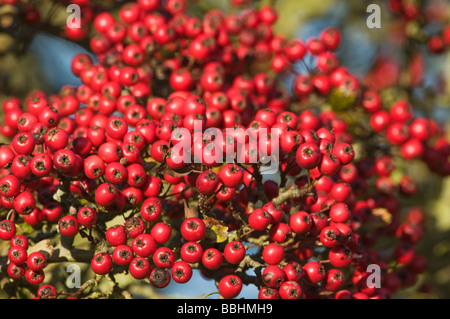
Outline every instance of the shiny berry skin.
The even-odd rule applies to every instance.
[[[180,230],[183,237],[185,240],[193,242],[198,241],[202,239],[205,235],[206,231],[206,227],[204,221],[199,218],[195,217],[191,217],[186,219],[182,222],[182,224]]]
[[[18,246],[23,248],[26,250],[28,249],[29,243],[27,237],[24,237],[26,236],[19,234],[17,234],[13,236],[10,241],[10,246],[13,247]]]
[[[10,262],[15,264],[18,265],[23,265],[27,260],[28,254],[27,256],[27,251],[23,248],[19,246],[12,246],[8,251],[8,258]]]
[[[15,223],[9,220],[2,220],[0,223],[0,239],[5,240],[11,240],[16,233],[16,228]]]
[[[169,223],[165,222],[157,222],[152,228],[150,232],[151,236],[153,237],[156,242],[162,244],[168,242],[172,234],[172,227]]]
[[[312,223],[312,218],[311,220],[310,214],[305,211],[300,211],[291,215],[289,221],[289,225],[292,231],[297,234],[303,234],[307,232],[311,229]]]
[[[208,170],[203,172],[197,177],[196,183],[196,187],[199,192],[203,195],[212,195],[215,191],[219,182],[219,179],[216,174],[212,170]]]
[[[78,233],[79,229],[79,225],[78,221],[76,217],[69,215],[65,215],[67,216],[62,217],[59,222],[58,225],[60,233],[64,236],[71,237],[73,237]]]
[[[270,239],[277,243],[284,243],[291,238],[292,238],[292,231],[288,224],[280,222],[281,223],[274,223],[270,229],[269,235]]]
[[[152,257],[152,259],[156,267],[163,268],[171,268],[173,265],[175,261],[175,256],[171,249],[167,247],[159,247],[154,253]]]
[[[183,244],[180,251],[180,255],[182,259],[183,260],[189,263],[193,264],[201,261],[202,259],[203,253],[203,249],[199,243],[195,242],[188,242],[184,244]]]
[[[34,271],[39,271],[43,269],[47,264],[46,258],[44,254],[40,252],[34,252],[30,254],[29,254],[26,261],[26,264],[28,268]]]
[[[21,278],[25,275],[26,269],[25,265],[17,265],[11,262],[8,264],[7,271],[8,275],[13,279],[17,279]]]
[[[127,237],[127,233],[125,227],[122,225],[114,225],[116,226],[109,227],[106,232],[106,239],[110,245],[115,246],[121,245],[126,243]]]
[[[270,288],[278,289],[286,279],[286,275],[280,267],[276,265],[270,265],[266,267],[265,267],[262,273],[262,280],[265,285]]]
[[[174,263],[171,269],[171,274],[174,281],[181,284],[188,282],[192,277],[192,268],[187,262],[180,260]]]
[[[114,248],[114,250],[112,254],[112,259],[116,264],[121,266],[128,265],[134,257],[134,253],[131,247],[127,245],[119,245]]]
[[[345,276],[343,272],[341,270],[337,269],[330,269],[327,273],[326,284],[325,286],[326,290],[334,292],[338,291],[342,288],[345,283]]]
[[[150,234],[146,234],[144,233],[135,237],[132,242],[131,246],[135,254],[141,257],[149,257],[153,255],[157,248],[157,244],[156,242]]]
[[[251,212],[248,218],[249,226],[253,228],[254,229],[259,231],[267,229],[271,222],[271,216],[268,212],[263,209],[258,208],[260,209],[256,209]]]
[[[320,240],[322,244],[326,247],[332,248],[339,244],[339,243],[341,239],[341,234],[339,229],[335,226],[328,226],[324,228],[323,228],[320,233]]]
[[[274,243],[268,243],[264,248],[262,254],[262,256],[265,262],[270,265],[275,265],[279,264],[283,260],[285,256],[285,252],[284,247],[278,244]]]
[[[214,248],[208,248],[203,252],[201,261],[204,267],[205,267],[210,270],[217,270],[221,266],[223,262],[223,258],[222,253],[218,250]]]
[[[232,274],[224,277],[220,280],[218,286],[218,290],[221,296],[226,299],[232,299],[238,296],[240,293],[242,289],[242,280],[236,275]]]
[[[342,165],[346,165],[352,162],[355,156],[355,152],[353,148],[350,144],[346,143],[342,142],[344,143],[339,143],[335,144],[333,149],[332,154],[338,158]]]
[[[348,207],[345,203],[336,203],[330,208],[329,215],[332,221],[336,223],[344,223],[348,221],[351,217],[351,213]]]
[[[331,264],[335,267],[340,268],[344,268],[350,265],[352,261],[352,253],[348,246],[344,245],[338,245],[336,246],[331,248],[329,252],[329,259]]]
[[[303,267],[305,271],[305,278],[310,282],[314,284],[318,283],[322,281],[326,278],[326,271],[323,265],[320,263],[316,261],[311,261],[306,263]]]
[[[108,274],[112,269],[113,267],[113,261],[110,255],[106,253],[98,253],[92,258],[91,263],[91,268],[95,274],[102,275]]]
[[[160,218],[161,214],[161,204],[160,200],[155,197],[152,197],[145,199],[142,205],[140,210],[141,218],[146,221],[150,222],[154,222],[158,220]]]
[[[0,194],[5,197],[13,197],[17,195],[19,193],[20,189],[20,181],[16,176],[12,175],[7,175],[0,178]]]
[[[32,285],[39,285],[43,282],[45,278],[45,274],[43,270],[38,270],[36,271],[30,268],[28,268],[25,272],[25,278],[29,284],[30,283]]]
[[[351,185],[347,183],[336,183],[331,187],[330,192],[331,197],[337,201],[338,202],[345,202],[348,200],[352,193]]]
[[[295,281],[286,281],[280,286],[279,290],[280,298],[283,299],[300,299],[302,295],[302,291],[301,287],[299,283]]]
[[[238,264],[245,258],[246,252],[245,246],[239,241],[234,240],[228,243],[227,244],[224,249],[224,257],[226,261],[232,264]]]
[[[80,208],[77,213],[77,219],[79,224],[83,226],[88,228],[91,227],[96,224],[98,218],[97,213],[93,208],[85,206],[85,207]]]
[[[23,191],[15,197],[13,202],[14,208],[19,214],[24,215],[28,215],[35,209],[36,205],[36,201],[34,195],[27,191]]]
[[[14,150],[17,154],[26,155],[31,154],[35,147],[35,142],[33,137],[31,133],[27,132],[22,132],[15,135],[11,143],[11,145]]]
[[[136,279],[143,279],[148,277],[150,273],[151,269],[151,266],[149,262],[146,258],[137,256],[133,258],[130,263],[129,266],[128,270],[131,275]]]
[[[234,188],[240,186],[242,182],[243,178],[243,176],[242,169],[238,166],[234,164],[225,164],[220,170],[218,174],[218,177],[224,186]]]
[[[311,142],[306,142],[301,144],[300,144],[296,152],[296,160],[299,166],[305,169],[311,169],[316,167],[319,165],[321,158],[319,147],[315,143]]]

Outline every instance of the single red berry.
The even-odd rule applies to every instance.
[[[320,263],[316,261],[311,261],[306,263],[303,267],[305,271],[305,278],[307,278],[309,282],[315,284],[320,282],[326,278],[326,271],[324,266]]]
[[[172,234],[172,226],[168,223],[164,221],[162,222],[157,222],[152,228],[150,232],[151,236],[153,237],[156,242],[162,244],[168,242]]]
[[[78,233],[79,229],[79,225],[78,221],[76,217],[69,215],[65,215],[67,216],[62,217],[59,222],[58,225],[60,233],[64,236],[73,237]]]
[[[22,278],[25,274],[26,270],[26,266],[24,265],[17,265],[11,262],[8,264],[7,271],[8,275],[13,279],[17,279]]]
[[[238,296],[240,293],[242,289],[242,284],[243,286],[242,280],[236,275],[232,274],[224,277],[220,280],[218,286],[218,290],[221,296],[226,299],[232,299]]]
[[[103,275],[107,274],[112,270],[113,266],[113,261],[110,255],[106,253],[98,253],[92,258],[91,263],[91,267],[94,273],[98,274],[99,275]]]
[[[173,280],[178,283],[182,284],[188,282],[192,277],[192,268],[187,262],[180,260],[174,263],[171,269],[171,272]]]
[[[173,265],[175,261],[175,256],[171,249],[165,246],[157,248],[152,257],[152,259],[156,267],[163,268],[171,268]]]
[[[34,252],[30,254],[29,254],[26,261],[26,264],[28,268],[34,271],[39,271],[43,269],[47,264],[46,258],[44,254],[40,252]]]
[[[78,210],[77,217],[79,224],[83,226],[88,228],[91,227],[96,224],[98,218],[96,210],[90,207],[84,206]]]
[[[146,258],[137,256],[139,257],[134,257],[131,261],[129,265],[129,273],[136,279],[143,279],[148,277],[150,273],[151,269],[150,263],[149,262]]]
[[[27,257],[28,257],[26,249],[22,248],[24,247],[16,246],[12,246],[8,251],[8,258],[10,262],[15,264],[18,265],[22,265],[27,261]]]
[[[271,222],[271,215],[265,210],[261,208],[257,208],[252,211],[248,217],[249,226],[256,230],[261,231],[267,229]]]
[[[34,285],[36,286],[41,284],[44,281],[45,277],[43,270],[38,270],[36,271],[30,268],[28,268],[25,272],[25,278],[29,284]]]
[[[133,239],[132,244],[131,246],[135,254],[142,257],[149,257],[154,254],[157,248],[157,244],[156,242],[150,234],[146,234],[144,233],[137,236]]]
[[[224,257],[226,261],[232,264],[238,264],[245,258],[246,252],[245,246],[239,241],[234,240],[228,243],[227,244],[224,249]]]
[[[16,233],[16,228],[15,223],[9,220],[2,220],[0,223],[0,239],[5,240],[11,240]]]
[[[215,191],[219,182],[219,179],[216,174],[212,170],[208,170],[203,172],[197,177],[196,182],[196,187],[199,192],[204,195],[212,195]]]
[[[275,243],[268,243],[264,248],[262,254],[262,256],[265,262],[270,265],[276,265],[280,263],[284,259],[285,255],[285,251],[283,246]]]
[[[223,261],[223,257],[220,251],[214,248],[207,248],[203,253],[201,261],[202,261],[203,266],[210,270],[216,270],[222,265]]]
[[[114,225],[116,226],[109,227],[106,231],[106,239],[110,245],[115,246],[121,245],[126,243],[127,237],[127,233],[125,227],[122,225]]]
[[[286,279],[286,275],[280,267],[276,265],[270,265],[266,267],[265,267],[262,273],[262,280],[264,284],[268,287],[276,289],[278,289]]]
[[[183,244],[181,248],[180,255],[182,259],[186,262],[194,264],[200,262],[202,259],[203,253],[203,249],[199,243],[195,242],[188,242],[184,244]]]
[[[130,263],[134,256],[134,253],[131,247],[125,244],[121,245],[119,245],[115,247],[113,252],[112,255],[112,260],[118,265],[122,266],[130,264]]]
[[[183,237],[185,240],[193,242],[198,241],[202,239],[205,235],[206,231],[206,227],[204,221],[199,218],[195,217],[191,217],[185,219],[182,224],[180,230]]]
[[[40,287],[39,288],[37,292],[37,297],[40,299],[55,299],[59,296],[58,295],[56,288],[54,286],[50,285],[47,284]]]
[[[301,287],[299,283],[295,281],[286,281],[279,287],[279,292],[281,299],[300,299],[302,295],[302,291]]]

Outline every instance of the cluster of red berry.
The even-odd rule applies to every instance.
[[[23,276],[37,289],[37,298],[61,297],[51,285],[40,286],[44,278],[43,268],[52,257],[35,252],[27,256],[27,234],[16,234],[16,224],[26,223],[39,230],[44,225],[55,226],[62,237],[73,238],[78,235],[90,243],[95,253],[90,260],[92,271],[99,275],[127,272],[136,279],[148,280],[153,287],[166,287],[170,282],[185,283],[191,279],[194,267],[200,269],[205,277],[217,279],[219,293],[225,298],[238,297],[244,284],[257,284],[260,298],[390,298],[400,289],[412,286],[425,270],[426,260],[416,252],[416,245],[423,236],[424,212],[418,207],[402,207],[401,197],[417,194],[418,186],[412,177],[404,175],[397,185],[391,177],[398,160],[422,160],[436,173],[445,176],[450,173],[450,145],[436,121],[414,115],[412,106],[405,100],[384,106],[378,91],[363,88],[356,76],[340,65],[335,52],[341,43],[341,32],[335,27],[326,28],[318,37],[306,41],[275,35],[272,27],[278,18],[274,7],[244,8],[228,15],[218,10],[209,10],[201,18],[186,14],[186,0],[139,0],[121,5],[117,18],[107,11],[92,16],[93,35],[88,39],[95,58],[83,53],[72,58],[72,72],[82,80],[79,87],[64,87],[59,93],[47,96],[41,92],[32,92],[24,102],[13,96],[3,103],[4,119],[0,133],[12,141],[0,147],[0,201],[3,217],[0,226],[0,237],[10,241],[8,273],[15,281]],[[357,108],[362,110],[361,125],[368,124],[364,135],[356,134],[342,113]],[[278,178],[265,178],[263,158],[277,153]],[[311,73],[295,73],[293,66],[307,57],[315,61]],[[379,265],[381,286],[370,285],[368,265]],[[216,127],[223,135],[195,134],[197,122],[204,130]],[[290,89],[282,85],[285,74],[295,75]],[[263,152],[251,145],[251,138],[264,143]],[[366,141],[359,154],[352,145],[362,139]],[[192,146],[182,152],[175,146],[187,143]],[[248,254],[248,246],[260,247],[255,254]],[[378,245],[383,239],[389,243],[386,248]],[[247,269],[255,269],[255,276],[248,276]],[[331,108],[321,107],[330,99]],[[124,221],[113,225],[119,215]]]
[[[401,17],[404,30],[404,36],[409,37],[419,42],[425,43],[429,51],[435,54],[441,54],[447,51],[450,44],[450,27],[448,24],[446,12],[446,1],[418,1],[396,0],[389,0],[388,5],[389,9]]]

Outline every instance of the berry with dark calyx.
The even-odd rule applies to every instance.
[[[254,209],[250,214],[248,218],[249,226],[256,230],[265,230],[270,225],[271,221],[271,216],[268,212],[263,209]]]
[[[8,251],[8,258],[10,262],[15,264],[19,266],[25,264],[26,260],[27,262],[27,257],[28,257],[26,249],[23,248],[19,246],[12,246]]]
[[[215,191],[219,182],[219,179],[217,175],[212,170],[208,170],[203,172],[197,177],[196,182],[196,187],[199,192],[203,195],[212,195]]]
[[[37,295],[39,299],[57,299],[58,295],[57,291],[55,287],[51,285],[44,285],[38,288]]]
[[[46,258],[44,254],[40,252],[34,252],[30,254],[29,254],[26,261],[26,264],[28,268],[34,271],[39,271],[43,269],[47,264],[47,262]]]
[[[60,233],[65,236],[72,237],[73,237],[78,233],[79,229],[79,225],[78,221],[76,217],[69,215],[65,215],[67,216],[62,217],[59,222],[58,225]]]
[[[286,275],[280,267],[276,265],[270,265],[266,267],[265,267],[262,273],[262,280],[263,282],[267,287],[277,289],[282,285],[286,278]]]
[[[279,287],[279,292],[281,299],[300,299],[302,295],[302,291],[301,287],[299,283],[295,281],[286,281]]]
[[[143,220],[137,217],[130,217],[125,221],[125,225],[124,225],[126,232],[126,233],[129,237],[134,238],[145,231],[145,224]]]
[[[221,296],[226,299],[232,299],[238,296],[242,289],[242,280],[236,275],[232,274],[224,277],[220,280],[218,286],[218,290]]]
[[[180,230],[183,237],[185,240],[193,242],[198,241],[202,239],[205,235],[206,231],[206,227],[204,223],[200,218],[195,217],[191,217],[186,219],[185,219],[182,224]]]
[[[195,242],[188,242],[184,244],[183,244],[181,248],[180,255],[182,259],[183,260],[191,264],[199,263],[202,259],[203,253],[203,249],[201,245],[199,243]]]
[[[127,245],[119,245],[114,248],[114,250],[112,254],[112,260],[118,265],[122,266],[130,264],[130,263],[134,256],[134,253],[131,247]]]
[[[174,263],[171,269],[171,274],[174,281],[181,284],[186,283],[192,278],[192,268],[187,262],[180,260]]]
[[[152,256],[152,259],[156,267],[163,268],[171,268],[173,265],[175,261],[175,257],[173,251],[166,247],[158,247]]]
[[[222,253],[218,250],[214,248],[209,248],[205,250],[204,249],[202,256],[201,261],[204,267],[205,267],[210,270],[216,270],[220,268],[222,266],[223,262],[223,258]]]
[[[113,261],[110,255],[106,253],[98,253],[92,258],[91,263],[91,268],[94,273],[99,275],[103,275],[107,274],[112,270],[113,266]]]
[[[0,222],[0,239],[5,240],[10,240],[16,233],[16,228],[15,223],[9,220],[3,220],[1,221]]]
[[[143,257],[137,256],[132,259],[129,265],[128,272],[136,279],[143,279],[148,277],[150,273],[151,269],[151,265],[147,259]]]
[[[227,243],[227,244],[224,249],[224,257],[226,261],[232,264],[239,264],[245,257],[246,253],[246,249],[244,245],[239,241],[234,240]]]

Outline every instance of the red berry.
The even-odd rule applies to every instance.
[[[242,280],[236,275],[232,274],[224,277],[220,280],[218,286],[218,290],[221,296],[226,299],[230,299],[234,298],[238,296],[242,289]]]

